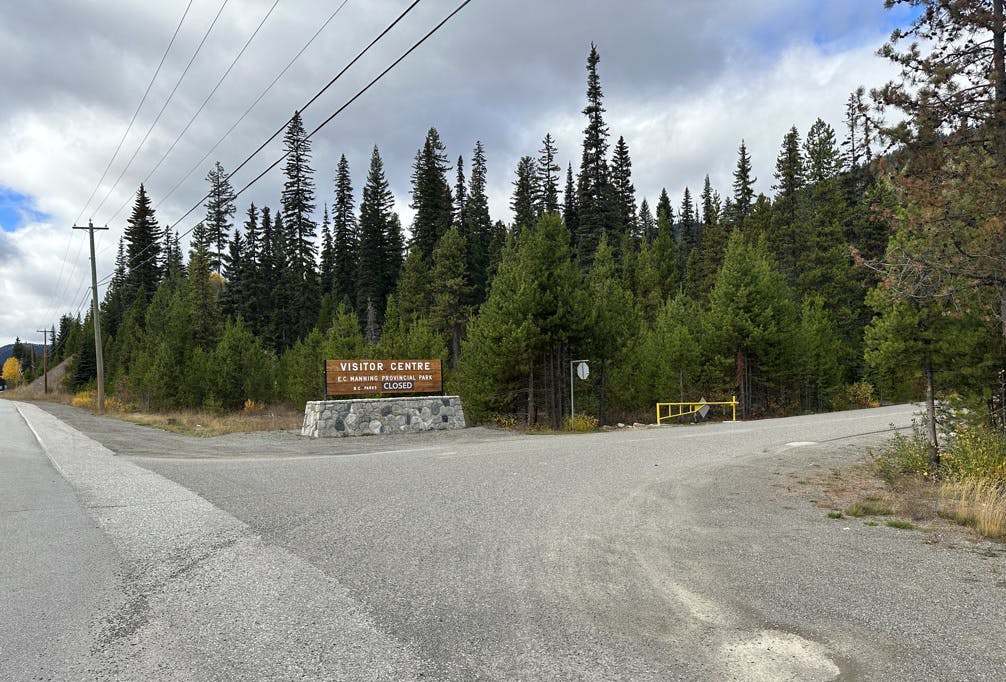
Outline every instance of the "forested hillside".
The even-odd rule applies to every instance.
[[[738,396],[744,417],[820,410],[919,397],[932,376],[938,387],[980,397],[991,391],[1002,357],[1006,296],[1000,316],[995,264],[980,257],[1003,195],[996,177],[982,174],[997,157],[972,137],[950,146],[953,120],[912,119],[885,129],[864,89],[851,94],[840,128],[820,119],[806,130],[790,129],[780,142],[771,196],[755,193],[748,147],[739,139],[732,187],[687,187],[681,196],[639,197],[633,187],[630,143],[606,123],[600,54],[592,45],[587,58],[582,149],[558,150],[550,134],[514,168],[510,225],[491,216],[485,186],[491,151],[475,140],[470,157],[449,155],[435,127],[430,129],[413,162],[411,204],[416,216],[407,231],[396,214],[379,149],[375,147],[359,193],[344,156],[333,181],[313,173],[311,144],[296,112],[286,128],[284,178],[273,206],[237,206],[226,171],[218,163],[209,174],[205,219],[193,230],[187,255],[182,253],[181,236],[161,228],[145,187],[139,187],[101,310],[108,384],[121,401],[152,409],[186,406],[237,408],[247,400],[303,402],[320,398],[322,359],[352,357],[443,358],[449,391],[460,393],[471,419],[484,420],[498,415],[558,427],[569,410],[569,360],[590,359],[590,380],[578,383],[577,407],[606,421],[650,418],[656,401]],[[77,353],[73,382],[82,388],[96,376],[90,319],[63,318],[57,335],[56,354]],[[889,106],[919,113],[894,83],[875,95]],[[939,240],[950,219],[975,235],[968,241]],[[962,126],[973,132],[982,126],[978,107]],[[940,271],[937,246],[957,269]],[[1000,104],[998,89],[981,101]],[[673,148],[636,153],[673,155]]]

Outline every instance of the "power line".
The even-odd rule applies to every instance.
[[[198,117],[226,79],[278,5],[281,0],[275,0],[271,6],[215,85],[169,147],[161,156],[159,160],[141,182],[145,185],[167,158]],[[109,220],[109,222],[113,222],[128,204],[131,198],[126,199]]]
[[[314,41],[350,0],[343,1],[298,52],[276,76],[271,82],[245,110],[242,114],[218,140],[171,188],[159,201],[155,206],[155,210],[185,182],[236,128],[258,104],[264,97],[303,54]]]
[[[130,158],[109,190],[94,211],[96,215],[122,179],[140,151],[183,81],[221,15],[229,0],[224,0],[215,16],[169,95]]]
[[[142,108],[156,80],[177,37],[194,0],[189,1],[162,56],[156,69],[148,84],[144,93],[132,116],[130,121],[113,154],[73,224],[79,223],[118,155]],[[71,240],[67,240],[66,248],[57,279],[55,290],[60,293],[55,300],[62,298],[62,292],[61,287],[64,269],[67,262]],[[80,245],[75,261],[79,259],[80,254],[83,244]],[[50,317],[55,311],[55,303],[49,310]]]
[[[112,156],[109,160],[101,176],[73,224],[79,223],[94,196],[121,150],[124,143],[136,120],[138,115],[152,88],[180,31],[194,0],[189,0],[185,9],[150,81],[133,114],[129,123]]]
[[[363,56],[413,9],[419,4],[420,0],[415,0],[401,13],[374,39],[302,107],[298,111],[303,111],[314,102],[357,62]],[[262,144],[248,156],[234,169],[227,176],[227,180],[232,177],[268,145],[273,140],[284,131],[289,123],[289,118]],[[172,224],[165,229],[172,229],[201,205],[210,196],[208,192],[177,220]],[[150,261],[152,257],[135,263],[129,262],[126,267],[133,268]],[[467,0],[447,18],[449,19],[471,1]],[[150,244],[142,251],[133,257],[136,258],[143,255],[146,250],[151,249],[154,244]],[[423,41],[445,23],[446,19],[423,38]],[[396,62],[400,61],[419,45],[421,40]],[[363,90],[354,99],[376,82],[376,78]],[[179,236],[186,236],[194,229],[191,228]],[[270,169],[283,160],[285,156],[271,166]]]
[[[471,2],[471,0],[464,0],[453,12],[446,17],[390,65],[321,123],[314,129],[306,135],[305,139],[310,139],[337,116],[366,92],[440,29],[445,24]],[[262,172],[240,190],[235,193],[235,197],[239,196],[270,171],[282,162],[290,153],[286,152]],[[179,221],[188,215],[194,209],[190,209]]]

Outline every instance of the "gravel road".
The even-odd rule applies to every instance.
[[[485,430],[357,439],[306,440],[287,432],[195,439],[104,419],[59,406],[22,406],[22,411],[123,563],[117,586],[127,598],[104,622],[125,622],[120,634],[106,626],[95,668],[112,679],[187,679],[280,679],[831,680],[998,680],[1006,666],[1006,570],[1002,546],[829,518],[804,495],[791,489],[794,478],[852,463],[911,421],[913,406],[756,422],[629,430],[576,436],[521,436]]]

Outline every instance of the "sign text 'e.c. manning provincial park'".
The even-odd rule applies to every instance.
[[[436,393],[442,391],[442,364],[440,359],[410,360],[327,360],[325,364],[326,395],[352,395],[418,393]]]

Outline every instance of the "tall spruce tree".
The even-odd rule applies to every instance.
[[[456,177],[453,197],[454,201],[453,214],[453,224],[458,227],[460,232],[464,232],[462,225],[465,218],[465,208],[467,200],[467,191],[464,173],[464,160],[462,155],[459,154],[456,167]]]
[[[539,201],[538,214],[559,212],[558,188],[560,168],[557,161],[557,148],[554,140],[548,132],[543,141],[543,145],[539,152],[537,167],[538,174],[537,183],[539,190]]]
[[[344,302],[349,308],[357,303],[356,288],[359,270],[359,234],[355,211],[355,203],[349,168],[345,155],[341,155],[335,181],[335,198],[332,215],[333,229],[334,273],[333,295],[336,301]],[[383,309],[383,301],[377,298],[377,302]],[[386,227],[382,232],[386,233]]]
[[[355,307],[359,311],[365,311],[369,299],[378,311],[383,311],[387,295],[392,292],[394,284],[391,271],[393,262],[401,263],[401,244],[397,245],[398,253],[394,253],[395,245],[391,244],[390,233],[392,226],[393,196],[385,176],[383,162],[376,144],[372,151],[370,164],[360,203],[359,242],[355,289],[356,293]]]
[[[308,333],[316,320],[321,298],[316,266],[317,251],[314,241],[317,228],[313,215],[315,205],[313,170],[310,165],[311,157],[311,144],[306,135],[299,112],[294,112],[284,135],[284,149],[286,153],[284,168],[285,181],[282,194],[283,222],[286,239],[286,267],[289,272],[292,289],[289,293],[291,308],[287,321],[292,327],[284,331],[284,335],[290,342]]]
[[[464,238],[468,249],[467,264],[472,305],[479,305],[485,298],[489,273],[490,251],[493,229],[493,224],[490,217],[486,192],[487,174],[487,163],[484,147],[479,140],[474,146],[468,196],[465,208],[465,219],[461,233]]]
[[[638,229],[636,223],[636,208],[635,189],[632,183],[631,174],[631,161],[628,147],[623,137],[619,136],[614,149],[611,167],[611,181],[614,198],[614,205],[615,221],[612,225],[609,234],[609,244],[614,247],[618,245],[623,235],[629,234],[638,239]]]
[[[752,164],[744,140],[742,140],[739,148],[737,165],[733,174],[733,212],[732,217],[735,227],[742,227],[745,220],[750,216],[754,198],[754,191],[753,186],[757,179],[752,177]]]
[[[412,201],[410,205],[415,212],[412,231],[413,241],[425,261],[429,264],[435,244],[452,223],[453,199],[446,175],[449,168],[447,161],[446,150],[437,130],[431,127],[428,132],[423,147],[416,153],[411,180],[412,184]]]
[[[209,187],[207,202],[203,205],[206,209],[205,226],[211,269],[220,274],[225,251],[232,226],[232,217],[236,214],[235,194],[228,175],[218,160],[206,176]]]
[[[637,220],[640,237],[644,243],[651,244],[656,234],[656,222],[646,198],[644,197],[640,204]]]
[[[801,251],[802,241],[797,216],[799,203],[802,197],[798,193],[804,188],[806,173],[804,156],[802,152],[798,130],[794,125],[784,136],[776,164],[774,175],[776,182],[773,186],[777,193],[773,206],[770,229],[767,236],[770,249],[776,256],[782,271],[790,285],[796,285],[797,262],[802,256]]]
[[[579,226],[579,221],[577,207],[577,196],[573,176],[571,163],[568,164],[563,196],[563,218],[575,245],[576,236]]]
[[[323,207],[323,215],[321,229],[321,244],[319,274],[321,291],[322,295],[331,297],[335,284],[335,253],[330,220],[327,202]]]
[[[148,301],[152,298],[162,275],[161,260],[161,244],[162,234],[148,196],[142,183],[137,192],[133,208],[124,231],[124,237],[129,270],[126,280],[126,307],[130,307],[141,294]]]
[[[513,183],[513,191],[510,206],[514,213],[514,232],[518,233],[521,229],[527,228],[537,223],[538,216],[537,171],[536,164],[533,158],[529,156],[522,156],[518,162]]]
[[[587,125],[585,129],[582,156],[577,187],[577,248],[580,262],[587,267],[592,262],[593,256],[602,235],[613,220],[613,201],[607,157],[608,143],[608,129],[603,117],[603,96],[597,66],[601,59],[593,42],[587,61],[587,103],[582,112],[587,117]]]

